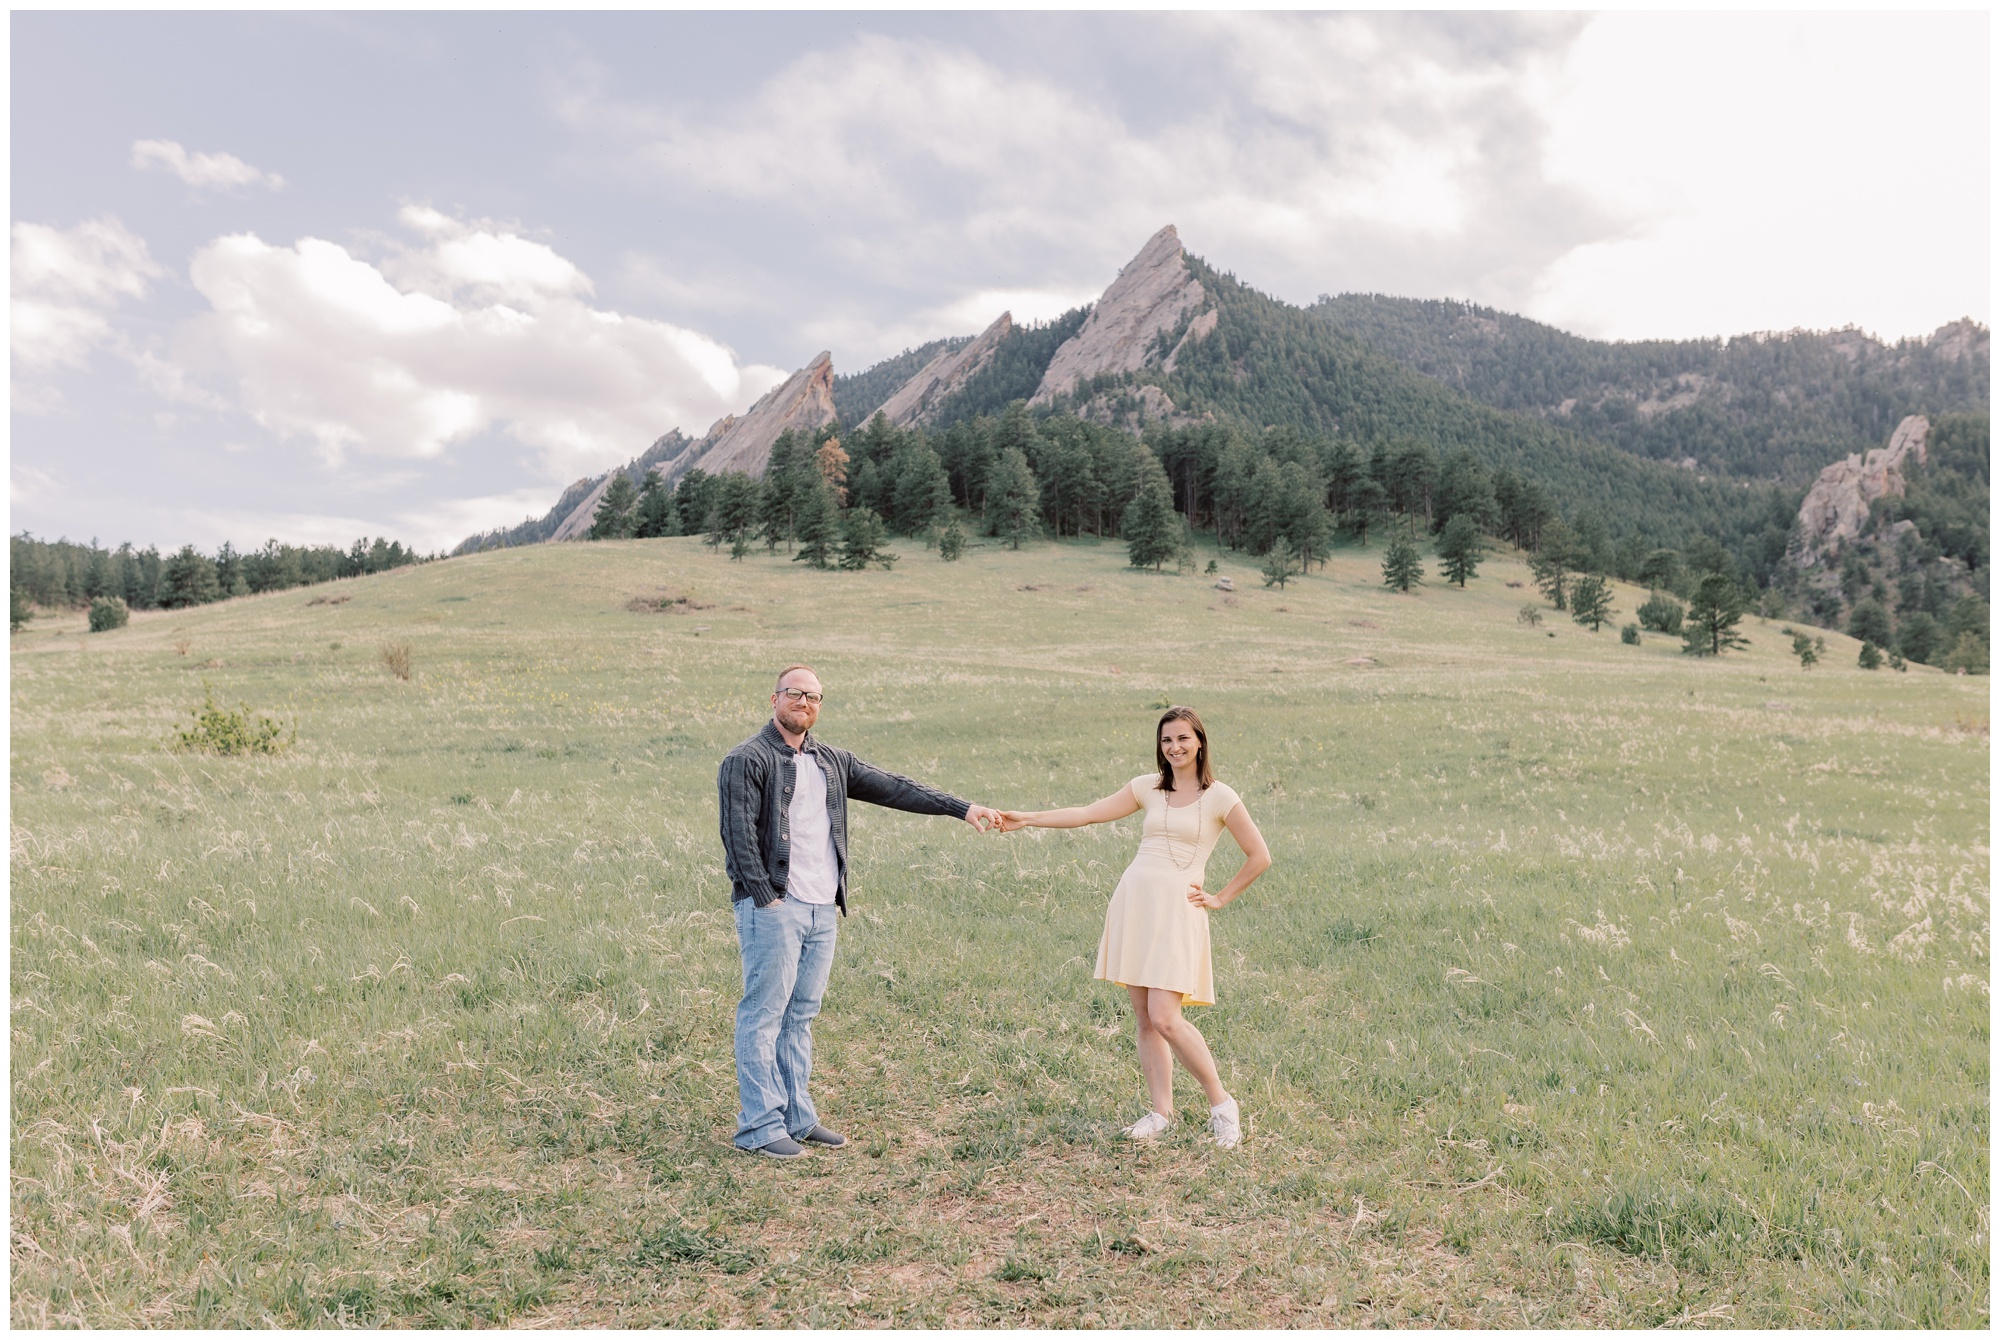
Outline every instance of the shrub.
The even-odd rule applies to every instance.
[[[408,681],[412,674],[411,646],[406,643],[384,643],[380,649],[379,655],[382,662],[399,680]]]
[[[252,713],[246,704],[233,711],[217,707],[212,692],[205,684],[205,700],[201,709],[190,709],[193,720],[190,726],[176,730],[173,743],[177,749],[226,755],[249,754],[277,754],[290,747],[296,741],[296,724],[287,732],[275,719]]]
[[[1643,629],[1674,636],[1680,635],[1685,614],[1684,607],[1671,597],[1660,593],[1656,593],[1636,610],[1639,625]]]
[[[1817,663],[1825,649],[1825,642],[1823,637],[1816,638],[1795,630],[1787,629],[1781,630],[1791,638],[1793,654],[1799,658],[1802,669],[1809,669]]]
[[[1517,622],[1531,627],[1538,627],[1542,621],[1542,614],[1540,608],[1532,603],[1521,606],[1517,614]]]
[[[1951,651],[1944,659],[1943,668],[1949,672],[1982,675],[1989,671],[1989,653],[1986,643],[1972,631],[1961,633]]]
[[[1622,627],[1620,635],[1623,644],[1636,646],[1641,644],[1640,627],[1634,623],[1628,623]]]
[[[1880,668],[1883,663],[1883,658],[1881,652],[1874,642],[1869,640],[1863,640],[1857,663],[1860,669],[1872,671]]]
[[[129,608],[122,598],[114,596],[99,596],[93,600],[89,612],[89,631],[94,632],[107,631],[126,626],[129,621]]]

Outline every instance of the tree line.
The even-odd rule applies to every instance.
[[[37,539],[25,531],[10,537],[10,585],[14,626],[20,626],[30,607],[76,608],[105,597],[121,600],[127,608],[139,610],[182,608],[239,596],[312,584],[392,569],[424,561],[415,550],[381,537],[357,539],[350,547],[286,545],[272,539],[261,550],[239,551],[226,541],[211,557],[188,544],[165,556],[153,545],[141,550],[126,542],[113,551],[95,543]]]

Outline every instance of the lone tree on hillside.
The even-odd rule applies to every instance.
[[[1291,572],[1295,554],[1290,540],[1281,534],[1273,542],[1262,569],[1265,586],[1277,585],[1282,591]]]
[[[1528,561],[1535,584],[1558,612],[1565,610],[1567,588],[1570,575],[1578,563],[1573,533],[1560,520],[1548,522],[1542,531],[1540,546]]]
[[[1406,593],[1423,582],[1422,567],[1416,547],[1406,532],[1397,531],[1393,535],[1382,564],[1385,587]]]
[[[1697,585],[1685,617],[1683,631],[1684,653],[1697,656],[1719,655],[1726,650],[1748,646],[1747,639],[1734,630],[1745,612],[1741,593],[1732,579],[1720,573],[1709,573]]]
[[[959,559],[963,553],[967,538],[964,530],[955,513],[951,513],[937,535],[937,548],[941,559],[946,562],[953,562]]]
[[[1444,527],[1435,548],[1445,579],[1464,588],[1469,577],[1477,576],[1477,569],[1485,551],[1479,525],[1472,515],[1462,512],[1453,515]]]
[[[1859,668],[1872,671],[1880,668],[1883,663],[1883,657],[1881,652],[1874,642],[1866,640],[1862,643],[1857,663]]]
[[[883,548],[887,535],[886,528],[878,515],[872,509],[857,506],[847,513],[844,528],[844,538],[839,564],[843,570],[856,571],[864,569],[872,562],[888,570],[900,556]]]
[[[1603,576],[1593,574],[1575,578],[1570,591],[1571,614],[1575,622],[1596,632],[1602,624],[1612,618],[1612,591]]]
[[[1792,639],[1792,652],[1800,661],[1802,669],[1808,670],[1819,661],[1825,649],[1824,636],[1816,638],[1798,630],[1783,629]]]
[[[637,492],[628,476],[621,470],[612,479],[593,514],[593,520],[588,532],[588,538],[595,540],[630,536],[634,526]]]
[[[1131,566],[1159,570],[1164,563],[1177,557],[1183,542],[1183,522],[1173,506],[1171,487],[1157,457],[1149,450],[1143,452],[1139,467],[1141,478],[1139,489],[1121,517],[1121,529],[1128,542],[1128,556]]]

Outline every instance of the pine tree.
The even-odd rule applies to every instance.
[[[839,563],[840,569],[852,571],[864,570],[872,561],[886,569],[890,569],[900,556],[882,549],[887,533],[886,528],[877,514],[867,507],[854,507],[847,512],[843,527],[843,542]]]
[[[1857,663],[1860,669],[1872,671],[1879,669],[1883,663],[1882,653],[1872,640],[1863,640]]]
[[[1602,576],[1592,574],[1575,578],[1570,591],[1571,614],[1575,622],[1595,632],[1612,617],[1612,594],[1609,585]]]
[[[1436,553],[1441,562],[1442,576],[1464,588],[1469,578],[1477,575],[1477,570],[1484,553],[1484,545],[1478,522],[1470,510],[1462,510],[1455,513],[1445,524],[1436,546]]]
[[[1672,549],[1658,548],[1649,552],[1639,564],[1635,577],[1640,584],[1645,585],[1653,592],[1672,587],[1678,579],[1681,565],[1680,553]]]
[[[1394,531],[1382,564],[1385,587],[1406,593],[1423,582],[1422,567],[1416,546],[1404,528],[1398,527]]]
[[[709,506],[708,490],[711,481],[707,473],[698,467],[689,470],[681,479],[673,495],[674,533],[684,535],[698,535],[704,526]]]
[[[1183,523],[1173,504],[1171,489],[1163,468],[1151,451],[1141,448],[1139,490],[1124,510],[1119,527],[1127,542],[1129,563],[1132,567],[1160,569],[1166,561],[1175,558],[1181,546]]]
[[[1276,585],[1282,590],[1285,586],[1295,560],[1295,551],[1288,538],[1281,534],[1273,542],[1268,552],[1262,569],[1266,587]]]
[[[840,537],[840,521],[829,483],[815,470],[806,473],[798,489],[792,515],[792,527],[799,546],[793,561],[803,561],[818,570],[832,567]]]
[[[183,608],[218,600],[221,595],[212,562],[190,545],[186,545],[164,564],[161,576],[162,589],[159,602],[162,608]]]
[[[1019,550],[1023,540],[1039,533],[1040,490],[1025,454],[1020,448],[1009,446],[1001,452],[991,473],[987,493],[987,510],[996,534],[1008,540],[1011,549]]]
[[[1747,646],[1747,640],[1734,630],[1744,614],[1743,598],[1734,581],[1723,574],[1709,573],[1697,584],[1686,615],[1683,631],[1684,653],[1697,656],[1719,655],[1725,650]]]
[[[1562,611],[1567,608],[1566,597],[1570,573],[1575,567],[1575,543],[1573,533],[1559,520],[1550,520],[1541,527],[1540,545],[1529,561],[1532,576],[1538,587],[1556,610]]]
[[[937,537],[937,547],[941,560],[947,562],[955,562],[962,556],[967,540],[966,533],[954,511],[948,517]]]
[[[631,534],[634,524],[637,493],[629,477],[622,470],[614,474],[593,515],[593,521],[587,533],[591,540],[623,538]]]
[[[888,517],[895,530],[907,535],[918,535],[927,531],[943,517],[951,502],[949,481],[935,449],[920,435],[914,435],[899,448],[894,460],[893,508]]]
[[[677,519],[671,497],[664,485],[661,474],[657,467],[648,469],[639,489],[632,534],[636,538],[656,538],[670,535],[678,532]]]
[[[1878,648],[1890,644],[1892,637],[1889,615],[1882,603],[1873,599],[1864,599],[1854,605],[1850,615],[1848,627],[1849,635],[1865,643],[1872,643]]]
[[[1820,659],[1819,653],[1824,644],[1823,638],[1819,639],[1819,646],[1816,647],[1814,638],[1808,634],[1794,630],[1782,630],[1791,637],[1793,654],[1800,660],[1802,669],[1810,670]]]

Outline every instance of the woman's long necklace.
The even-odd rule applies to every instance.
[[[1200,835],[1202,831],[1202,808],[1205,804],[1206,792],[1206,787],[1198,795],[1197,804],[1193,808],[1196,812],[1196,820],[1194,828],[1194,842],[1190,846],[1187,860],[1183,861],[1174,854],[1174,840],[1171,830],[1171,814],[1175,807],[1165,803],[1167,814],[1163,818],[1163,835],[1166,841],[1168,857],[1177,868],[1184,871],[1190,869],[1200,849]]]

